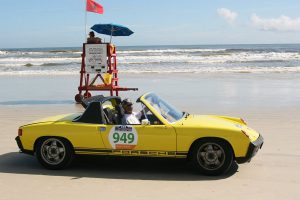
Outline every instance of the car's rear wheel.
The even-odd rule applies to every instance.
[[[195,168],[203,174],[208,175],[218,175],[222,174],[227,171],[230,167],[232,165],[234,156],[233,157],[233,152],[230,145],[226,142],[222,140],[218,139],[208,138],[209,139],[204,139],[197,142],[194,147],[192,153],[192,161]]]
[[[50,138],[43,138],[38,140],[36,146],[36,154],[37,158],[40,163],[40,164],[49,169],[61,169],[65,168],[69,165],[70,165],[74,157],[73,149],[69,142],[66,139],[53,137],[48,137]]]

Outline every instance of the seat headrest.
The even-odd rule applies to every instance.
[[[121,104],[117,104],[119,105],[116,105],[116,109],[118,113],[121,117],[124,116],[125,112]]]

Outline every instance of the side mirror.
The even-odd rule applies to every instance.
[[[142,125],[150,125],[150,123],[148,119],[143,119],[141,122]]]

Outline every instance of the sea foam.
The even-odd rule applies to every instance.
[[[145,47],[136,47],[118,48],[117,55],[118,68],[121,73],[228,73],[261,73],[284,72],[299,72],[300,60],[300,45],[218,45],[204,46],[187,46],[163,47],[159,46]],[[9,75],[13,74],[24,75],[41,75],[48,74],[59,75],[78,74],[81,64],[81,59],[80,54],[82,53],[80,48],[47,48],[43,49],[26,49],[0,50],[0,75]]]

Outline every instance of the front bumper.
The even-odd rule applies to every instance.
[[[15,139],[20,150],[20,152],[32,155],[34,154],[34,151],[29,150],[25,150],[23,147],[21,140],[19,136],[18,135]]]
[[[237,163],[241,163],[250,162],[252,157],[254,157],[257,153],[259,150],[260,149],[262,148],[264,141],[263,137],[260,135],[258,139],[255,141],[250,143],[250,145],[249,145],[247,153],[245,157],[237,157],[236,159]]]

